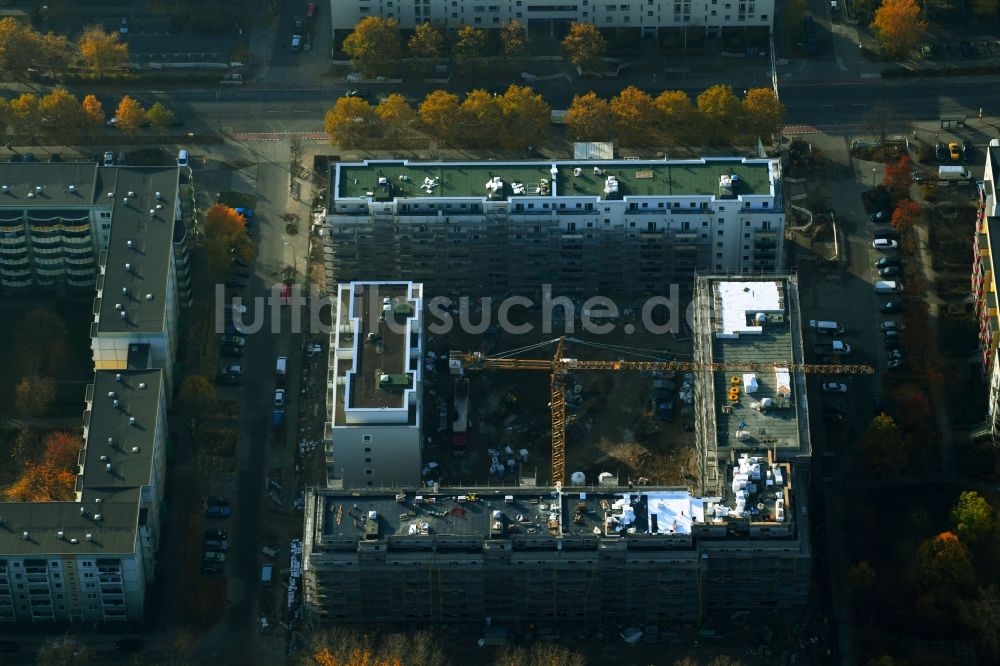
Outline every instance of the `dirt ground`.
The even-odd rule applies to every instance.
[[[466,456],[454,456],[451,440],[454,377],[448,373],[447,352],[485,350],[485,334],[470,335],[457,329],[428,341],[428,348],[439,357],[434,370],[425,374],[429,388],[425,401],[426,460],[437,463],[426,475],[445,484],[510,484],[510,473],[506,471],[503,479],[491,471],[490,449],[497,451],[502,464],[513,458],[517,464],[515,473],[525,484],[531,480],[544,485],[551,481],[551,420],[549,406],[550,377],[546,371],[494,370],[469,370],[470,393],[468,450]],[[587,484],[596,484],[599,473],[610,472],[623,484],[643,478],[656,485],[680,485],[693,482],[698,472],[692,432],[685,432],[676,414],[683,405],[675,398],[675,420],[661,423],[653,415],[651,399],[653,375],[648,372],[578,371],[567,374],[567,475],[584,471]],[[654,351],[687,359],[691,353],[691,340],[678,341],[671,335],[654,335],[640,330],[629,335],[621,331],[599,336],[579,331],[579,320],[573,337],[603,345],[624,345],[643,352],[646,359]],[[499,334],[489,356],[557,338],[564,328],[556,324],[548,334],[538,324],[528,334]],[[566,341],[563,356],[585,359],[644,358],[623,352],[605,350]],[[553,343],[515,355],[527,359],[551,359],[557,346]],[[541,317],[536,310],[522,320],[535,325]],[[521,449],[527,450],[526,462],[522,460]],[[448,410],[447,420],[442,419],[443,408]]]

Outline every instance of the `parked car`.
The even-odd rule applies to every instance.
[[[847,393],[847,387],[845,384],[834,382],[828,382],[823,384],[822,385],[822,391],[826,392],[837,393]]]
[[[922,182],[927,179],[927,174],[922,170],[918,169],[914,169],[911,174],[914,182]]]
[[[293,25],[293,33],[296,35],[302,35],[304,32],[304,20],[299,17],[295,17]]]
[[[880,305],[880,312],[885,313],[897,313],[903,311],[903,303],[900,301],[889,301]]]
[[[242,385],[243,381],[242,375],[236,375],[224,373],[220,373],[216,375],[215,382],[216,384],[226,386],[237,386]]]
[[[278,388],[280,389],[275,389],[274,396],[274,403],[275,407],[283,407],[285,403],[285,395],[286,393],[284,389]]]
[[[243,374],[243,369],[241,365],[230,365],[225,367],[220,371],[224,374],[240,375],[241,377]]]
[[[958,46],[961,57],[968,58],[972,58],[976,56],[975,49],[972,44],[968,41],[963,40],[959,42]]]
[[[898,370],[903,368],[905,364],[905,360],[901,358],[896,359],[890,359],[887,363],[887,368],[891,370]]]
[[[246,314],[247,310],[246,306],[242,304],[238,305],[238,306],[232,303],[228,303],[223,307],[227,313],[232,312],[237,312],[241,314]]]
[[[224,563],[226,560],[226,554],[216,551],[207,551],[203,553],[203,562],[208,563]]]
[[[120,33],[123,35],[127,35],[129,31],[128,24],[128,20],[126,16],[123,16],[120,21]]]
[[[900,266],[896,265],[892,265],[877,269],[880,277],[888,278],[897,277],[901,274]]]
[[[886,337],[884,344],[886,350],[889,351],[901,349],[902,347],[901,343],[899,339],[894,337]]]
[[[291,45],[290,47],[292,51],[299,51],[301,47],[302,37],[296,34],[292,36],[291,41]]]
[[[244,347],[246,343],[246,339],[241,335],[224,335],[220,340],[220,344],[228,346]]]
[[[244,356],[244,350],[242,347],[234,345],[222,345],[220,348],[220,356],[230,358],[240,358]]]
[[[234,277],[226,281],[225,286],[234,289],[245,289],[248,285],[248,281],[242,278]]]
[[[203,563],[201,571],[205,574],[220,574],[224,573],[224,568],[221,564],[217,563]]]
[[[892,350],[888,352],[887,357],[890,359],[900,359],[904,358],[904,354],[903,350]]]
[[[888,211],[882,210],[871,214],[870,218],[871,222],[876,223],[881,223],[890,222],[892,215],[892,211]]]
[[[881,250],[892,250],[898,248],[898,243],[896,240],[888,239],[882,239],[878,238],[873,241],[872,245],[874,249]]]
[[[901,262],[898,257],[882,257],[874,262],[874,268],[882,268],[892,266],[899,266]]]
[[[891,331],[899,331],[904,330],[905,326],[901,323],[896,321],[890,320],[886,320],[881,323],[881,330],[887,333]]]
[[[944,162],[948,160],[949,154],[947,146],[942,142],[937,142],[935,149],[935,156],[938,162]]]
[[[949,157],[951,161],[958,161],[961,159],[961,155],[959,145],[957,142],[950,142],[948,145]]]
[[[345,97],[355,97],[361,99],[368,99],[371,94],[369,90],[362,88],[355,89],[349,90],[345,93]]]
[[[103,160],[103,166],[113,166],[115,163],[115,156],[114,152],[108,151],[104,153]]]
[[[216,539],[224,541],[228,539],[228,535],[227,530],[220,528],[211,528],[205,530],[205,539]]]
[[[975,149],[971,141],[965,140],[962,145],[962,157],[965,162],[973,162],[975,159]]]
[[[206,539],[203,543],[203,548],[207,553],[208,551],[221,552],[228,550],[228,542],[224,540],[210,539]]]
[[[231,509],[227,506],[222,506],[210,505],[205,507],[205,516],[213,518],[228,518],[231,514]]]
[[[48,162],[53,163],[60,163],[63,161],[61,155],[58,153],[52,153],[49,157]]]

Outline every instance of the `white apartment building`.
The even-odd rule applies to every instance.
[[[88,387],[76,501],[66,502],[0,503],[0,622],[133,622],[142,620],[146,588],[155,574],[155,556],[160,534],[159,520],[164,488],[166,436],[166,403],[162,371],[145,369],[95,373],[94,384]]]
[[[560,34],[570,22],[591,23],[600,28],[631,28],[641,30],[643,35],[654,36],[660,29],[679,28],[703,29],[710,34],[717,34],[724,28],[771,27],[774,17],[774,0],[742,1],[728,0],[628,0],[624,2],[601,0],[330,0],[330,19],[335,36],[340,37],[350,31],[359,20],[368,16],[398,19],[401,29],[412,30],[418,23],[432,23],[447,29],[456,29],[463,25],[497,29],[515,19],[529,30]]]
[[[331,336],[327,399],[327,418],[325,444],[328,485],[333,488],[375,487],[384,488],[420,484],[422,442],[421,435],[421,365],[424,348],[422,327],[423,287],[419,283],[401,282],[357,282],[339,285],[336,313],[336,325]]]
[[[517,293],[530,296],[547,283],[558,293],[654,295],[664,293],[670,284],[689,285],[694,271],[765,275],[782,269],[785,216],[779,162],[770,159],[705,158],[693,160],[628,160],[533,162],[437,162],[373,161],[340,164],[332,171],[328,212],[328,270],[337,282],[402,278],[419,281],[436,294],[471,293]]]

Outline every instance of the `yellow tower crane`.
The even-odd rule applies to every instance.
[[[569,371],[614,371],[753,372],[773,371],[777,368],[787,369],[791,373],[832,374],[875,374],[871,366],[860,364],[808,364],[802,363],[712,362],[645,360],[586,360],[562,356],[564,340],[590,345],[580,339],[560,337],[537,345],[496,356],[484,356],[481,352],[450,352],[450,367],[472,370],[494,369],[499,370],[546,371],[550,373],[550,391],[552,455],[552,484],[565,484],[565,432],[566,418],[565,409],[564,378]],[[512,357],[514,353],[547,345],[556,342],[556,351],[551,359],[529,359]]]

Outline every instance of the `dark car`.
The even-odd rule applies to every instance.
[[[224,568],[221,564],[217,563],[203,563],[201,571],[205,574],[210,574],[215,575],[224,573]]]
[[[225,335],[220,339],[220,343],[224,346],[244,347],[246,343],[246,339],[240,335]]]
[[[897,257],[880,257],[874,264],[874,268],[881,268],[891,266],[900,266],[900,259]]]
[[[232,265],[239,268],[248,268],[248,263],[241,258],[237,256],[233,256],[231,260]]]
[[[59,163],[63,161],[60,154],[58,153],[52,153],[49,158],[47,162],[54,163]]]
[[[220,373],[216,375],[215,383],[219,385],[232,386],[237,386],[242,385],[243,381],[242,375],[227,373]]]
[[[900,349],[903,347],[899,339],[895,337],[887,337],[885,340],[885,350],[890,351]]]
[[[361,99],[368,99],[370,96],[370,92],[368,89],[360,88],[350,90],[345,93],[345,97],[353,97]]]
[[[248,281],[244,279],[234,277],[226,281],[225,286],[234,289],[245,289],[248,285]]]
[[[302,35],[304,31],[304,19],[296,17],[294,20],[293,34]]]
[[[244,356],[244,350],[242,347],[234,345],[222,345],[220,348],[220,356],[228,358],[240,358]]]
[[[33,153],[27,152],[29,153],[24,153],[23,158],[24,156],[24,162],[29,163],[33,163],[38,161],[36,157]]]
[[[842,410],[835,408],[825,408],[823,411],[823,417],[825,421],[841,422],[845,422],[849,419],[847,413]]]
[[[962,157],[965,162],[973,162],[975,159],[975,149],[971,141],[965,140],[962,145]]]
[[[975,57],[976,54],[975,49],[971,43],[963,40],[959,42],[958,46],[961,57],[970,58]]]
[[[900,301],[889,301],[880,305],[880,312],[885,313],[895,313],[903,311],[903,303]]]
[[[137,638],[125,638],[117,641],[115,645],[116,650],[126,652],[135,652],[143,650],[144,646],[144,641]]]
[[[219,528],[215,528],[211,529],[205,529],[205,538],[215,540],[222,540],[224,541],[228,539],[228,535],[227,530]]]
[[[882,211],[878,211],[870,215],[871,222],[876,223],[882,223],[891,221],[892,213],[891,211]]]
[[[893,266],[886,266],[882,268],[878,269],[879,276],[885,278],[889,278],[898,277],[901,273],[900,267],[897,265]]]
[[[949,152],[948,148],[946,144],[942,142],[937,142],[935,149],[935,156],[938,162],[945,162],[949,161]]]
[[[10,158],[11,163],[12,162],[19,163],[24,162],[24,157],[22,154],[18,153],[14,153]]]

